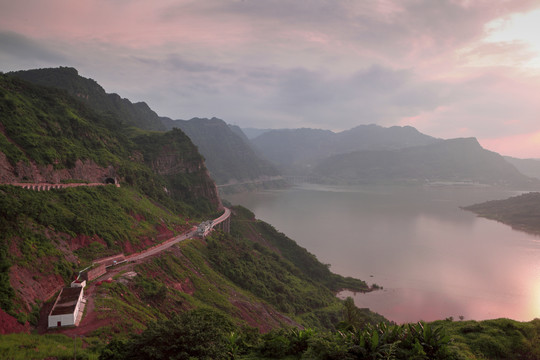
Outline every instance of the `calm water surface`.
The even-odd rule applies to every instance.
[[[356,277],[383,286],[384,290],[364,294],[340,293],[340,297],[353,296],[357,306],[369,308],[398,323],[422,320],[429,321],[449,317],[479,320],[506,317],[526,322],[540,316],[540,238],[512,229],[506,225],[479,217],[458,207],[489,200],[502,199],[519,194],[515,192],[473,187],[397,187],[383,186],[333,187],[313,185],[302,185],[291,189],[225,196],[234,204],[241,204],[252,210],[258,218],[270,223],[316,255],[320,261],[330,264],[332,271],[343,275]]]

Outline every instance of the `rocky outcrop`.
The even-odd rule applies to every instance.
[[[104,183],[108,179],[112,179],[116,178],[116,172],[113,166],[104,167],[100,166],[91,160],[76,160],[73,168],[55,168],[53,164],[43,165],[38,165],[32,162],[19,161],[15,167],[11,165],[4,153],[0,152],[0,183],[17,183],[22,182],[41,183],[58,184],[65,180],[73,180],[73,179],[85,181],[92,183]]]
[[[188,186],[190,193],[197,198],[207,198],[217,209],[222,209],[223,206],[215,184],[210,175],[201,156],[186,156],[187,154],[180,153],[174,146],[168,145],[164,145],[160,150],[158,155],[153,158],[149,161],[152,169],[157,173],[171,179],[173,184],[175,183],[174,178],[188,175],[191,179]],[[173,186],[169,190],[173,192],[176,190]]]
[[[46,274],[41,272],[38,273],[34,270],[16,265],[11,266],[9,275],[11,285],[24,304],[23,306],[27,312],[31,310],[33,305],[38,301],[45,301],[49,299],[65,285],[64,279],[59,275],[52,272],[52,271]]]

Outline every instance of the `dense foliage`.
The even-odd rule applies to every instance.
[[[22,160],[26,161],[31,160],[41,165],[54,164],[56,168],[72,167],[77,159],[86,160],[91,160],[102,166],[119,164],[121,157],[126,155],[128,141],[119,131],[120,125],[117,120],[113,118],[100,116],[66,93],[60,90],[39,87],[5,75],[0,75],[0,112],[2,116],[1,122],[6,136],[10,138],[10,143],[2,134],[0,142],[2,152],[6,149],[5,153],[11,164],[15,166],[17,162]]]
[[[187,136],[178,130],[165,133],[159,132],[151,132],[129,127],[116,115],[92,110],[79,99],[74,98],[64,91],[36,86],[7,75],[0,75],[0,108],[2,131],[0,131],[0,152],[4,153],[11,165],[15,168],[19,162],[53,166],[54,170],[65,169],[72,169],[77,161],[91,161],[104,168],[111,166],[122,184],[131,186],[170,209],[192,215],[203,214],[215,211],[216,196],[212,181],[208,176],[201,157],[196,148]],[[164,164],[160,169],[159,155],[165,156]],[[170,168],[165,167],[171,159],[175,159]],[[23,178],[22,181],[36,182],[36,179]]]
[[[279,329],[260,336],[247,329],[235,329],[231,323],[218,313],[206,310],[195,310],[170,319],[152,324],[141,335],[132,337],[128,342],[112,342],[101,353],[100,360],[143,359],[217,359],[266,358],[270,359],[297,358],[328,360],[367,359],[459,359],[457,352],[449,346],[452,341],[441,328],[422,323],[393,326],[382,324],[375,326],[368,326],[360,330],[355,329],[333,332],[322,332],[310,329]]]
[[[217,359],[301,359],[325,360],[368,359],[423,359],[427,360],[444,359],[537,359],[540,354],[540,342],[538,338],[540,327],[539,319],[525,324],[506,319],[479,321],[452,322],[448,320],[429,323],[420,322],[411,324],[397,325],[381,324],[330,332],[313,329],[277,329],[265,334],[257,334],[247,328],[235,328],[228,334],[216,335],[210,346],[223,345],[222,353],[216,356]],[[136,337],[119,347],[117,342],[110,344],[102,353],[100,359],[123,359],[124,345],[149,347],[145,351],[152,350],[155,357],[146,357],[150,359],[158,359],[171,348],[184,345],[187,341],[178,341],[166,334],[165,322],[152,326],[151,334]],[[155,333],[156,329],[160,329],[173,345],[160,342],[150,343],[140,340],[151,338]],[[190,332],[195,334],[202,325],[198,324]],[[201,337],[200,341],[206,344],[209,340],[207,336]],[[221,319],[217,324],[218,329],[224,323]],[[173,328],[180,326],[172,324]],[[118,354],[114,358],[111,354]]]
[[[124,343],[117,341],[110,344],[104,349],[99,358],[101,360],[120,360],[124,359],[161,360],[220,359],[228,359],[227,348],[227,336],[234,328],[233,324],[222,314],[210,309],[197,309],[173,317],[169,319],[149,324],[147,329],[139,335],[134,336],[128,341]]]
[[[103,88],[94,80],[85,78],[79,75],[76,69],[68,67],[61,67],[57,68],[50,68],[19,71],[8,74],[18,77],[38,85],[65,90],[70,95],[79,99],[103,117],[111,116],[117,119],[121,124],[135,126],[142,129],[163,131],[165,128],[161,123],[157,114],[150,109],[145,103],[132,103],[126,99],[122,99],[118,94],[107,94]]]
[[[0,307],[7,312],[20,317],[24,314],[15,314],[15,293],[9,281],[9,270],[11,265],[17,265],[32,270],[41,276],[51,273],[60,274],[66,282],[71,280],[76,269],[96,258],[123,252],[125,247],[142,249],[141,239],[156,237],[158,232],[155,226],[159,224],[173,231],[185,229],[188,225],[177,216],[157,206],[147,198],[126,187],[105,186],[93,187],[79,187],[38,192],[7,185],[0,185],[0,279]],[[79,264],[67,260],[65,251],[68,243],[80,235],[90,239],[88,245],[75,250],[79,260]]]

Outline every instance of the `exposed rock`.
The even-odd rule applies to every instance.
[[[55,169],[52,164],[44,165],[38,165],[33,162],[27,163],[22,161],[18,162],[15,168],[5,170],[10,172],[1,178],[3,182],[16,182],[29,181],[37,183],[51,183],[55,184],[59,183],[63,180],[69,180],[73,179],[82,180],[94,183],[104,182],[108,178],[116,178],[116,172],[113,166],[104,167],[100,166],[91,160],[81,160],[76,160],[73,168],[69,168]],[[5,166],[2,160],[6,156],[0,152],[0,167]]]
[[[52,273],[51,274],[37,273],[30,269],[21,267],[17,265],[12,265],[10,269],[10,283],[22,300],[27,310],[30,311],[33,305],[37,301],[44,301],[50,298],[65,285],[64,281],[60,275]]]
[[[0,182],[3,183],[11,183],[16,181],[16,179],[15,172],[13,167],[8,160],[5,154],[1,152],[0,153]]]
[[[24,332],[28,333],[30,329],[28,323],[22,325],[12,316],[6,313],[4,310],[0,309],[0,334],[20,333]]]

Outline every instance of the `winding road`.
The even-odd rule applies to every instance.
[[[191,238],[196,234],[196,230],[192,230],[188,232],[180,235],[179,235],[164,242],[151,248],[138,253],[133,254],[126,256],[126,261],[137,261],[156,254],[168,248],[181,241]],[[219,217],[213,220],[212,227],[213,227],[229,219],[231,214],[231,210],[227,208],[224,208],[224,213]]]

